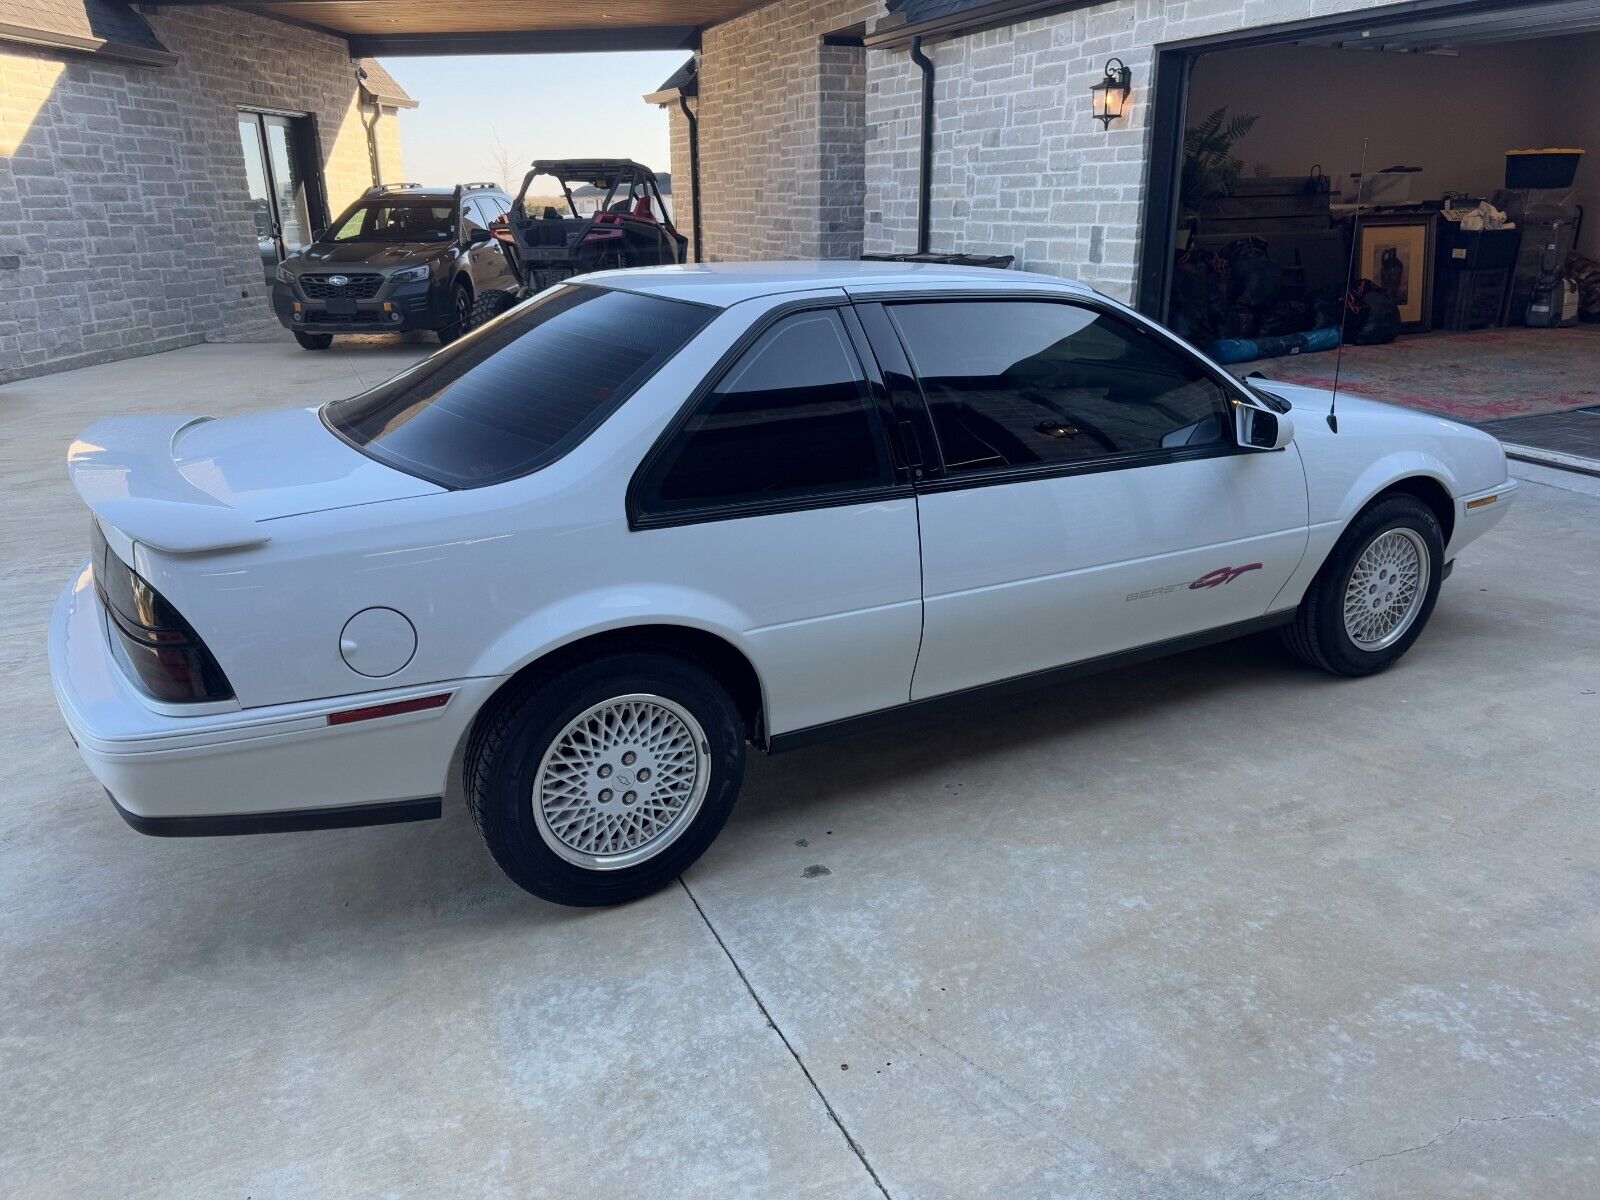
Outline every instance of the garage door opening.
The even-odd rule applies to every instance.
[[[1158,60],[1154,165],[1141,283],[1141,306],[1238,371],[1327,387],[1343,341],[1340,388],[1489,426],[1502,436],[1600,455],[1600,220],[1583,221],[1600,192],[1600,17],[1592,4],[1430,6],[1376,21],[1309,22],[1163,50]]]

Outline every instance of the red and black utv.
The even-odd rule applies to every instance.
[[[573,275],[597,270],[685,263],[689,241],[673,225],[653,171],[628,159],[536,160],[525,177],[504,224],[496,223],[491,232],[513,251],[526,294],[531,294]]]

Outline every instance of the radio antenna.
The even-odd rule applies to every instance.
[[[1344,291],[1340,305],[1341,319],[1330,405],[1326,419],[1331,432],[1338,433],[1336,406],[1343,350],[1345,343],[1345,319],[1356,261],[1360,234],[1359,224],[1361,213],[1361,191],[1365,182],[1368,140],[1364,137],[1360,161],[1360,170],[1357,180],[1356,207],[1352,224],[1351,240]]]

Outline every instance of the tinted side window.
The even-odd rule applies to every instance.
[[[326,405],[323,412],[326,424],[369,455],[399,469],[451,488],[481,486],[524,475],[560,457],[578,443],[708,322],[716,310],[698,305],[587,286],[565,286],[519,307],[503,321],[494,321],[367,393]]]
[[[1076,305],[1038,301],[975,301],[904,304],[890,309],[926,393],[948,471],[954,474],[1009,467],[1077,463],[1111,455],[1222,443],[1225,435],[1226,396],[1199,364],[1129,322]]]
[[[660,513],[837,493],[889,482],[890,468],[860,366],[836,311],[803,312],[782,320],[753,344],[701,403],[650,467],[641,492],[646,512]]]

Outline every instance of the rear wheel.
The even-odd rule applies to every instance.
[[[515,304],[515,298],[507,292],[499,291],[491,291],[479,295],[473,304],[469,320],[469,328],[475,329],[507,310]]]
[[[502,702],[482,718],[466,753],[466,794],[476,825],[495,860],[514,882],[536,896],[567,905],[600,905],[624,902],[658,890],[688,868],[714,840],[731,810],[743,778],[744,734],[738,711],[724,689],[697,664],[668,655],[632,652],[578,665]]]
[[[465,282],[459,282],[452,288],[450,322],[439,329],[437,334],[441,344],[449,344],[473,328],[473,311],[474,303],[471,290]]]
[[[1441,581],[1444,544],[1439,520],[1429,508],[1411,496],[1397,495],[1380,501],[1358,516],[1337,544],[1304,599],[1293,622],[1283,630],[1286,644],[1299,659],[1336,675],[1355,676],[1374,673],[1396,662],[1419,637],[1434,607]]]
[[[328,349],[331,345],[333,338],[332,334],[313,334],[295,330],[294,337],[301,347],[308,350],[320,351]]]

